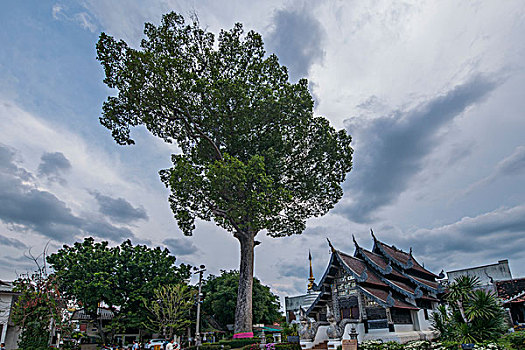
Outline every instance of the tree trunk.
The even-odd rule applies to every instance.
[[[459,310],[464,322],[467,324],[469,324],[469,323],[464,310],[462,301],[461,300],[457,300],[459,301],[456,301]]]
[[[247,333],[252,332],[252,297],[253,283],[254,261],[254,249],[255,245],[254,240],[255,235],[250,233],[242,232],[244,233],[238,233],[236,236],[240,243],[240,271],[236,310],[235,313],[235,320],[234,333]]]

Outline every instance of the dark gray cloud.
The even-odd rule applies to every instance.
[[[113,221],[123,223],[128,223],[139,220],[143,219],[144,220],[148,220],[148,215],[143,207],[136,208],[131,205],[128,201],[123,198],[114,198],[101,194],[98,192],[92,192],[92,194],[98,202],[100,208],[99,211],[113,220]]]
[[[168,238],[163,241],[163,244],[165,244],[171,253],[176,256],[180,256],[191,255],[197,252],[198,249],[189,238]]]
[[[397,111],[389,115],[373,119],[346,119],[345,125],[355,142],[354,168],[345,186],[345,193],[352,200],[352,204],[338,206],[337,210],[357,222],[366,222],[371,220],[374,213],[378,208],[393,203],[403,191],[408,188],[412,179],[422,168],[424,159],[439,143],[439,134],[441,130],[469,107],[482,101],[500,82],[485,76],[475,76],[463,84],[457,86],[446,93],[436,97],[408,111]]]
[[[413,245],[415,254],[421,254],[426,261],[437,268],[448,268],[462,266],[471,266],[478,263],[488,263],[487,259],[492,258],[496,260],[505,258],[510,259],[521,259],[525,242],[525,205],[508,208],[499,209],[472,217],[465,217],[454,223],[430,229],[420,229],[410,234],[396,235],[396,241],[403,246]],[[447,257],[444,262],[443,257]]]
[[[317,62],[321,62],[324,57],[323,43],[325,35],[323,28],[317,17],[312,14],[310,6],[304,6],[299,9],[287,9],[277,10],[273,17],[273,26],[266,42],[270,52],[275,52],[282,63],[288,67],[291,79],[295,81],[301,78],[307,77],[310,66]]]
[[[52,153],[46,152],[41,157],[41,162],[38,167],[38,175],[47,177],[51,181],[57,182],[65,186],[66,180],[62,176],[63,174],[71,169],[71,164],[64,154],[60,152],[56,152]]]
[[[88,233],[103,238],[117,240],[134,237],[133,233],[129,229],[114,226],[99,219],[89,220],[74,215],[66,203],[49,191],[41,190],[31,181],[34,177],[26,170],[18,166],[15,159],[16,151],[10,147],[0,144],[0,204],[0,221],[7,225],[9,229],[19,232],[26,232],[31,231],[60,242],[70,242],[77,236]],[[17,245],[21,247],[17,241],[6,241],[12,246]]]
[[[301,279],[307,280],[309,276],[308,263],[306,259],[302,267],[295,263],[284,263],[276,265],[275,268],[279,275],[283,277],[296,277]]]
[[[101,238],[108,239],[115,241],[122,241],[129,238],[130,239],[134,237],[133,232],[129,229],[125,227],[118,227],[104,221],[96,221],[92,222],[85,220],[82,226],[83,231],[88,234],[96,236]]]

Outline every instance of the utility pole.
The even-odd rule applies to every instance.
[[[194,274],[199,274],[198,294],[197,297],[197,316],[196,325],[195,344],[198,348],[201,344],[200,327],[200,315],[201,297],[202,293],[201,292],[202,282],[203,272],[206,271],[205,266],[200,264],[200,268],[193,267],[194,271],[195,270]]]

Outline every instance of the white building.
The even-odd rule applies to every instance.
[[[13,292],[13,284],[9,282],[0,281],[0,342],[5,343],[7,350],[15,349],[19,348],[17,344],[20,331],[12,322],[11,317],[14,304],[17,298],[18,293]]]

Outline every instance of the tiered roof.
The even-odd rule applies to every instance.
[[[331,296],[330,286],[334,281],[338,269],[343,269],[356,280],[357,288],[368,297],[384,307],[411,309],[418,309],[415,300],[440,301],[434,296],[441,292],[436,281],[437,276],[423,267],[412,255],[411,251],[407,253],[379,241],[373,234],[374,244],[372,251],[360,247],[354,237],[355,250],[354,257],[335,249],[329,241],[332,252],[331,259],[326,271],[317,287],[321,292],[316,300],[306,313],[314,312],[322,309]]]
[[[518,278],[520,279],[515,279],[499,281],[495,281],[498,296],[502,299],[504,303],[509,303],[507,302],[516,303],[520,303],[525,302],[525,278]]]

